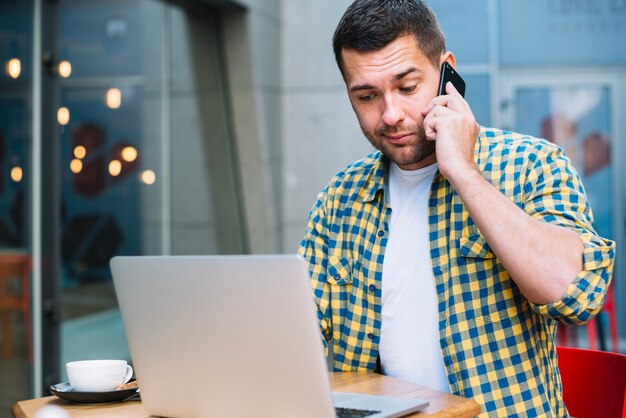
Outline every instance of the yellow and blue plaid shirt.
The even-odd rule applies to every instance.
[[[592,226],[592,215],[579,177],[561,149],[545,140],[482,127],[475,149],[475,161],[483,176],[533,218],[563,226],[578,233],[584,243],[583,268],[560,301],[547,305],[535,305],[522,295],[470,217],[459,196],[440,173],[436,174],[431,187],[428,212],[430,249],[439,309],[439,337],[447,375],[452,393],[476,400],[481,405],[484,416],[567,416],[563,402],[554,341],[557,323],[576,324],[586,322],[601,309],[611,279],[616,244],[598,236]],[[385,194],[388,160],[376,151],[337,174],[320,194],[312,210],[300,253],[307,260],[322,333],[325,341],[333,340],[334,370],[339,371],[375,370],[381,326],[381,288],[383,260],[388,234],[391,209]]]

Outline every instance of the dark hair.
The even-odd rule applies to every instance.
[[[369,52],[378,50],[386,46],[401,36],[408,35],[414,35],[420,49],[436,68],[438,67],[441,54],[445,52],[445,37],[431,8],[423,0],[355,0],[348,8],[342,17],[335,31],[333,38],[333,47],[336,60],[342,75],[344,71],[342,56],[342,49],[351,49],[361,52]]]

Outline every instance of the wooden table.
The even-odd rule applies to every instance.
[[[333,390],[348,392],[382,395],[393,395],[425,399],[431,402],[427,408],[418,413],[409,416],[413,417],[422,417],[455,418],[472,417],[480,413],[480,406],[473,400],[452,395],[378,374],[372,373],[358,373],[331,373],[331,381]],[[17,402],[12,409],[13,417],[18,418],[33,418],[38,410],[45,405],[57,405],[66,410],[71,417],[125,417],[142,418],[149,417],[141,402],[133,401],[122,403],[91,405],[72,404],[52,396]]]

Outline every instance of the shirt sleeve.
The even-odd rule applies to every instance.
[[[524,209],[534,218],[565,227],[579,234],[583,244],[583,270],[574,278],[561,299],[553,303],[542,305],[531,304],[532,309],[538,313],[569,324],[581,324],[586,322],[599,312],[605,301],[606,293],[611,281],[615,256],[615,243],[598,235],[593,227],[593,215],[586,199],[586,195],[580,178],[570,161],[561,149],[548,143],[535,154],[536,158],[530,168],[524,186]]]
[[[329,228],[325,210],[324,203],[327,198],[328,188],[319,193],[318,199],[311,211],[309,215],[309,219],[304,237],[299,248],[299,253],[308,264],[311,284],[314,300],[317,306],[317,313],[325,349],[328,353],[328,346],[327,342],[331,340],[332,334],[330,303],[330,291],[327,279],[328,251]]]

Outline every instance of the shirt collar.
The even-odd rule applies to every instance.
[[[374,160],[372,166],[371,173],[365,185],[363,198],[364,202],[371,202],[375,199],[378,192],[384,192],[386,179],[388,175],[389,161],[379,150],[378,152],[374,154]]]

